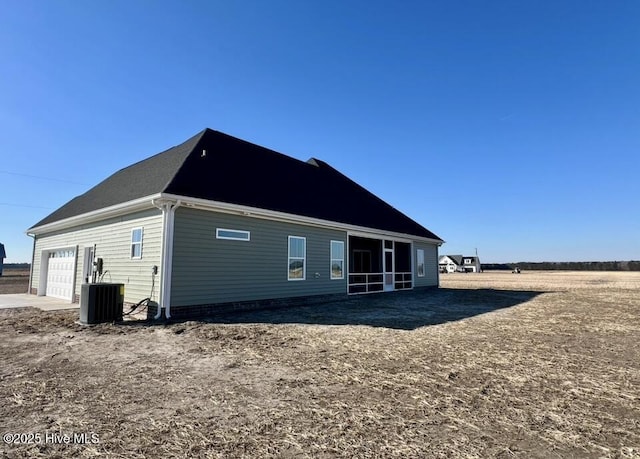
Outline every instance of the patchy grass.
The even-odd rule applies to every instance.
[[[97,433],[99,444],[62,444],[0,445],[5,457],[328,457],[513,457],[640,458],[640,273],[554,273],[442,275],[442,290],[396,295],[374,295],[300,310],[300,314],[267,313],[229,317],[225,323],[189,322],[151,326],[135,323],[83,327],[75,323],[78,311],[0,310],[0,417],[4,433]],[[404,306],[415,321],[395,326]],[[437,311],[440,319],[428,322],[416,310]],[[384,320],[384,302],[388,302],[391,319]]]

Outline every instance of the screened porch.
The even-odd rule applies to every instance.
[[[387,291],[411,289],[413,287],[411,255],[411,244],[406,242],[368,238],[357,236],[349,236],[349,259],[348,290],[349,294],[360,294]]]

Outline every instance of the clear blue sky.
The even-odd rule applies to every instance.
[[[366,1],[36,1],[2,1],[0,18],[0,241],[6,244],[9,262],[31,261],[31,240],[23,232],[49,213],[119,169],[185,140],[207,126],[304,160],[312,156],[323,159],[446,240],[441,253],[472,254],[476,247],[483,262],[615,260],[640,259],[640,1],[545,1],[394,2]]]

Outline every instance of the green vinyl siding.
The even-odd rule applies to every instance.
[[[159,275],[153,283],[152,274],[152,266],[161,267],[162,216],[159,210],[153,209],[59,231],[38,235],[36,240],[33,273],[32,288],[39,288],[42,258],[42,252],[59,248],[76,248],[75,294],[79,296],[83,282],[84,256],[85,248],[96,245],[96,257],[103,258],[104,263],[103,278],[104,282],[124,283],[125,287],[125,302],[136,303],[151,295],[154,301],[158,301],[159,287]],[[141,258],[132,260],[132,229],[142,228],[142,239]],[[155,290],[151,293],[152,285]]]
[[[176,210],[174,233],[171,306],[182,306],[258,300],[338,293],[346,293],[346,280],[332,280],[330,273],[331,240],[346,241],[346,232],[244,216],[198,210],[181,207]],[[306,237],[305,280],[288,281],[288,236]],[[216,239],[216,228],[251,232],[250,241]]]
[[[438,267],[438,246],[434,244],[430,244],[421,242],[414,242],[413,247],[414,254],[413,255],[413,265],[414,286],[418,287],[437,286],[439,282]],[[417,262],[418,261],[417,252],[419,249],[424,250],[424,257],[425,273],[424,277],[417,277]]]

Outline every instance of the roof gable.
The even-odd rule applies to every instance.
[[[445,258],[447,258],[457,265],[462,265],[463,263],[463,256],[461,255],[443,255],[442,257],[441,255],[439,262],[441,263],[445,261]]]
[[[304,162],[217,131],[207,129],[178,146],[121,170],[84,194],[74,199],[34,226],[39,226],[102,208],[158,193],[165,193],[264,209],[347,224],[441,240],[439,237],[371,193],[324,162],[313,158]]]

